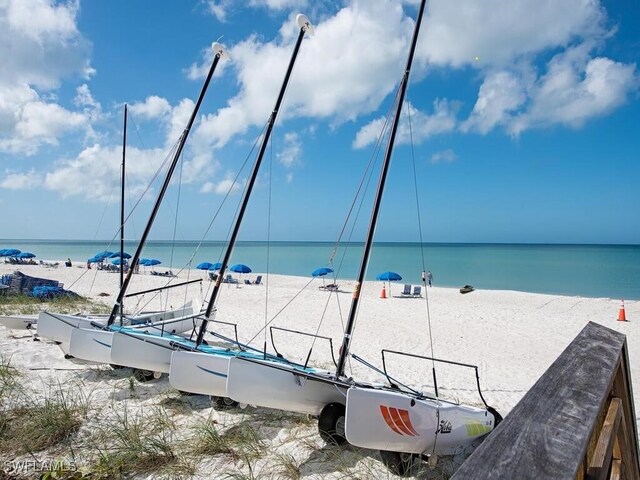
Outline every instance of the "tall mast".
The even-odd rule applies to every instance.
[[[398,103],[392,125],[390,135],[380,176],[369,225],[361,263],[354,291],[347,324],[345,330],[336,372],[336,378],[343,376],[353,330],[360,297],[360,289],[365,277],[380,207],[395,140],[397,129],[407,87],[423,14],[427,0],[422,0],[416,20],[411,46],[405,70],[400,85],[400,94],[398,98]]]
[[[192,126],[194,122],[208,86],[221,56],[225,56],[224,47],[215,41],[212,46],[215,53],[214,59],[187,125],[181,135],[179,143],[157,198],[151,214],[134,255],[131,261],[131,265],[136,265],[140,257],[163,198],[165,194],[178,161],[183,149]],[[117,296],[114,306],[107,322],[107,326],[112,325],[116,315],[122,303],[125,293],[133,274],[133,268],[130,268]]]
[[[121,177],[121,190],[120,233],[120,288],[122,288],[124,276],[124,263],[123,261],[124,245],[125,209],[125,170],[126,148],[127,122],[127,104],[125,104],[124,109],[123,145],[122,150]],[[121,305],[121,315],[123,312],[123,305]]]
[[[297,20],[300,30],[277,101],[269,119],[268,123],[256,161],[253,167],[247,187],[242,201],[224,257],[221,263],[220,272],[215,284],[202,322],[197,336],[196,345],[201,344],[219,292],[221,288],[222,279],[229,262],[234,247],[250,196],[254,186],[261,163],[289,81],[303,37],[306,31],[313,35],[313,30],[309,20],[305,15],[299,14]]]

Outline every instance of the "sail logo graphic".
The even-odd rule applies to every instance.
[[[405,436],[420,436],[414,428],[411,421],[408,410],[380,405],[380,410],[383,418],[391,430],[400,435]]]

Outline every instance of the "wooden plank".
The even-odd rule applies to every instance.
[[[610,467],[614,445],[622,416],[622,402],[620,398],[612,398],[607,413],[602,429],[600,432],[598,442],[593,457],[590,462],[587,474],[588,480],[605,480]]]
[[[612,461],[611,468],[611,473],[609,477],[609,480],[621,480],[621,462],[619,459],[615,459]]]
[[[629,436],[629,429],[627,423],[627,419],[624,413],[624,408],[622,412],[621,423],[617,438],[620,452],[619,457],[613,457],[622,460],[622,466],[625,478],[632,479],[637,479],[638,477],[634,475],[633,466],[638,460],[634,457],[634,451],[629,448],[629,441],[632,440]]]
[[[458,470],[451,480],[475,479],[482,480],[496,479],[513,480],[539,479],[554,480],[576,478],[580,464],[585,458],[589,440],[595,429],[595,422],[610,392],[625,340],[625,335],[590,321],[496,429],[485,440]]]
[[[638,434],[634,404],[631,400],[633,396],[632,386],[630,382],[627,344],[625,340],[621,362],[615,378],[612,390],[613,395],[623,399],[623,417],[622,424],[624,441],[621,445],[623,458],[623,467],[626,477],[630,479],[640,479],[640,467],[638,455],[639,450],[638,441]]]

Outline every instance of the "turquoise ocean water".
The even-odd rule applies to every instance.
[[[416,243],[375,243],[366,279],[373,280],[378,273],[390,270],[398,273],[404,278],[400,283],[420,283],[423,251],[426,268],[432,272],[435,285],[453,287],[470,284],[480,289],[514,290],[529,292],[640,300],[640,245],[545,245],[513,244],[426,244],[422,247]],[[335,245],[328,242],[239,242],[233,253],[232,263],[244,263],[257,272],[266,272],[267,268],[272,273],[302,276],[309,276],[314,269],[328,264]],[[86,262],[87,258],[104,249],[117,250],[120,246],[99,241],[18,240],[0,240],[0,248],[16,248],[36,254],[38,259],[51,260],[63,260],[69,257],[75,262]],[[195,252],[198,242],[184,242],[176,243],[151,241],[145,249],[143,257],[160,259],[163,263],[155,268],[159,270],[171,268],[176,270],[186,265]],[[332,265],[341,279],[354,279],[361,259],[362,243],[352,243],[337,249]],[[215,262],[220,260],[224,250],[224,242],[206,242],[201,245],[192,261],[192,267],[203,261]],[[127,241],[125,249],[131,254],[135,253],[135,244]]]

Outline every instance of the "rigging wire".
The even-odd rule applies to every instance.
[[[267,211],[267,243],[266,262],[265,295],[265,301],[264,320],[265,324],[264,331],[264,356],[266,360],[267,340],[267,329],[266,329],[268,314],[269,284],[270,261],[270,244],[271,222],[272,194],[273,168],[273,142],[270,142],[269,173]]]
[[[411,152],[413,171],[414,188],[418,226],[420,245],[420,249],[422,265],[422,273],[426,272],[426,267],[422,229],[420,206],[418,191],[416,167],[416,163],[413,140],[410,102],[406,102],[407,110]],[[423,274],[422,280],[425,291],[425,305],[428,327],[428,331],[432,362],[432,369],[435,370],[435,362],[433,359],[435,355],[433,344],[432,325],[429,306],[429,296],[427,286],[424,275]]]

